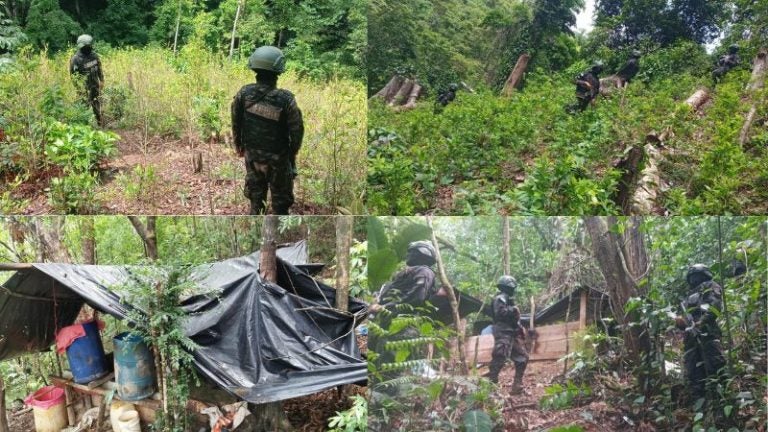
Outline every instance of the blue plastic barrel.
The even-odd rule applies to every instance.
[[[85,330],[85,336],[77,339],[66,349],[67,356],[74,381],[81,384],[88,383],[105,375],[108,371],[107,364],[101,339],[99,330],[96,322],[89,322],[82,324]]]
[[[153,357],[148,347],[143,341],[141,337],[129,332],[125,332],[116,336],[114,340],[114,355],[117,390],[119,398],[126,401],[135,401],[147,398],[155,392],[155,378]]]

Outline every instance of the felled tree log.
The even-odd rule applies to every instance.
[[[691,95],[685,102],[688,105],[695,111],[699,110],[700,107],[710,99],[710,93],[705,89],[699,89]]]
[[[411,79],[406,79],[402,84],[395,95],[386,103],[390,106],[401,105],[407,102],[408,97],[410,94],[412,89],[415,84],[415,81]]]
[[[392,100],[399,90],[405,81],[404,77],[400,75],[394,75],[386,85],[375,94],[372,98],[379,97],[383,99],[388,103]]]
[[[622,208],[622,214],[629,214],[631,207],[631,195],[636,183],[636,180],[639,176],[639,169],[644,157],[643,146],[636,144],[625,150],[624,154],[618,161],[614,163],[614,167],[622,173],[619,183],[616,197],[614,201]]]
[[[530,55],[524,52],[518,59],[515,66],[506,81],[501,92],[502,96],[511,96],[514,92],[515,89],[519,88],[522,84],[522,78],[525,72],[530,59]]]
[[[405,109],[410,109],[415,108],[416,104],[416,100],[417,100],[422,90],[422,86],[414,82],[411,88],[406,102],[402,108]]]
[[[631,214],[640,215],[645,215],[652,214],[658,197],[658,191],[662,184],[660,173],[658,167],[658,162],[661,158],[660,152],[651,144],[644,145],[645,159],[645,164],[638,181],[631,201],[630,208]]]

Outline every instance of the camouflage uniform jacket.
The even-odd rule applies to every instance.
[[[231,108],[234,143],[237,150],[245,152],[247,162],[267,162],[276,161],[286,158],[293,159],[300,149],[304,133],[302,114],[297,104],[294,96],[290,91],[276,88],[274,84],[257,82],[243,87],[234,98]]]
[[[721,331],[716,321],[717,316],[713,309],[716,309],[718,315],[722,310],[722,289],[719,284],[713,281],[707,281],[698,285],[693,292],[684,302],[687,310],[695,321],[697,326],[701,333],[702,337],[706,337],[717,338],[721,337]]]
[[[409,266],[395,275],[390,283],[385,285],[380,296],[380,303],[386,308],[392,310],[396,304],[409,304],[415,307],[421,307],[435,291],[435,272],[428,266],[418,265],[420,266]]]
[[[630,58],[624,65],[616,74],[625,81],[629,82],[639,71],[639,59],[635,58]]]
[[[514,304],[514,300],[506,293],[499,293],[494,299],[492,304],[494,323],[494,328],[503,331],[517,331],[520,327],[519,323],[520,315],[519,308]]]
[[[89,89],[99,88],[104,79],[101,62],[97,54],[93,52],[86,54],[79,50],[73,55],[70,61],[70,74],[73,75],[84,76],[85,80],[84,85]]]
[[[592,99],[598,95],[600,91],[600,82],[598,77],[590,70],[579,75],[576,80],[576,88],[577,86],[576,94],[578,98],[583,98]]]

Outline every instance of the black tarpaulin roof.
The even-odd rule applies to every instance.
[[[263,403],[307,395],[338,385],[367,381],[367,364],[361,357],[357,346],[354,328],[368,308],[362,301],[350,298],[349,315],[333,310],[336,290],[313,279],[303,267],[308,259],[305,242],[278,249],[278,283],[274,285],[264,282],[258,274],[259,253],[195,267],[189,272],[197,288],[182,299],[181,306],[189,314],[183,330],[200,347],[193,352],[197,369],[205,376],[234,395],[253,403]],[[56,329],[73,324],[83,303],[121,319],[126,319],[132,306],[124,300],[129,296],[121,288],[150,272],[162,275],[170,270],[162,267],[81,265],[40,263],[16,272],[0,287],[0,336],[0,360],[35,351],[48,349],[53,342]]]

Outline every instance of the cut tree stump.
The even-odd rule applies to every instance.
[[[698,111],[701,107],[703,105],[710,99],[710,93],[705,89],[699,89],[691,95],[685,102],[688,105],[695,111]]]
[[[195,151],[193,154],[192,160],[193,168],[193,172],[196,174],[202,172],[203,166],[203,162],[202,153],[199,151]]]
[[[661,153],[651,144],[644,145],[645,159],[645,165],[642,171],[632,198],[630,209],[631,214],[640,215],[644,215],[653,214],[658,196],[658,190],[663,185],[658,167],[658,162],[661,158]]]
[[[530,54],[525,53],[520,55],[514,67],[506,81],[501,92],[502,96],[511,96],[515,90],[520,88],[522,84],[522,79],[530,59]]]
[[[415,108],[416,104],[416,100],[417,100],[421,92],[422,87],[418,83],[414,83],[411,89],[406,102],[402,108],[405,109],[411,109]]]

